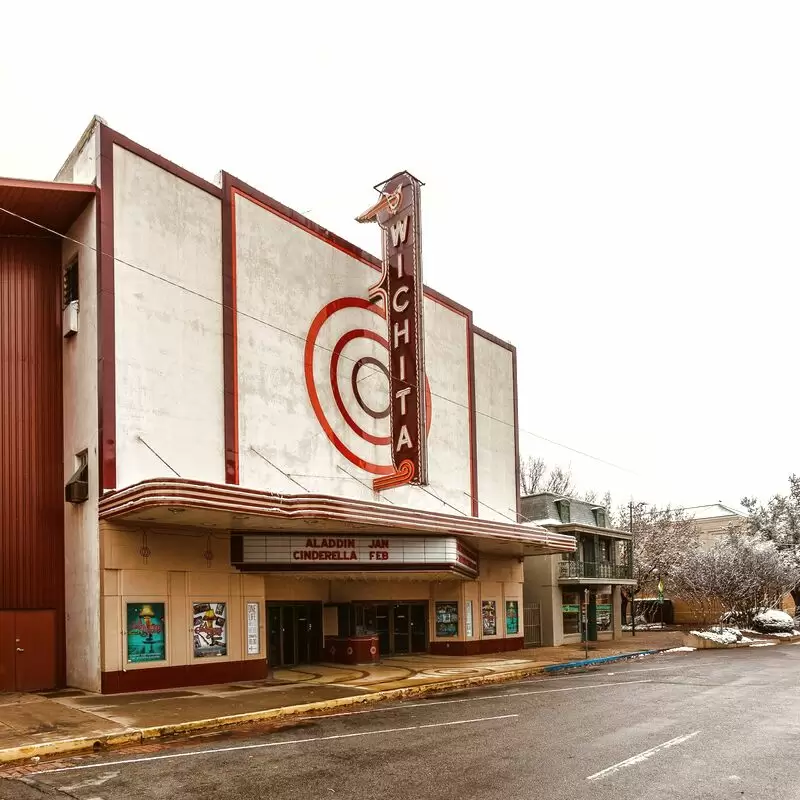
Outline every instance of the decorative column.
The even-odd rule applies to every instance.
[[[622,636],[622,623],[621,616],[622,594],[622,587],[615,584],[612,588],[612,640],[619,640]]]

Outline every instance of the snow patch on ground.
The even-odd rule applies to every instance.
[[[638,631],[648,631],[661,630],[667,627],[666,625],[659,623],[643,623],[641,624],[637,622],[635,628]],[[621,631],[631,631],[632,629],[631,624],[621,626]]]
[[[691,634],[723,645],[728,645],[743,641],[748,643],[752,640],[742,636],[741,632],[735,628],[716,628],[718,629],[702,631],[694,630],[690,631]]]
[[[663,651],[667,653],[686,652],[692,652],[696,651],[696,648],[687,646],[683,646],[679,647],[673,648]]]
[[[763,642],[757,642],[750,644],[750,647],[761,647],[774,646],[777,644],[774,642],[765,642],[761,641]]]

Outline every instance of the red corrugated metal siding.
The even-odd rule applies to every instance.
[[[0,609],[57,609],[59,624],[63,624],[64,586],[63,521],[63,490],[61,289],[60,243],[54,239],[0,237]]]

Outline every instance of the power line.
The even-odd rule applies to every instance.
[[[152,453],[169,469],[178,477],[181,477],[179,473],[163,458],[158,454],[140,435],[136,438]]]
[[[296,480],[289,474],[284,471],[270,460],[260,453],[256,448],[251,446],[251,450],[264,460],[267,463],[287,478],[306,492],[310,493],[310,491]]]
[[[223,308],[245,318],[297,339],[304,343],[308,342],[307,337],[288,330],[215,299],[123,259],[113,254],[105,253],[94,246],[80,241],[8,209],[0,205],[0,211],[94,252],[102,256],[106,256],[119,263],[180,290]],[[458,401],[431,391],[431,396],[445,401],[490,420],[515,429],[520,432],[624,472],[638,474],[633,470],[523,428],[478,410]],[[334,350],[315,342],[314,347],[332,354]],[[356,359],[340,353],[338,357],[356,364]],[[416,389],[418,385],[406,380],[408,385]],[[369,374],[379,374],[378,369]]]
[[[356,481],[366,488],[374,494],[375,492],[374,488],[370,486],[366,482],[361,480],[357,477],[351,474],[341,466],[337,464],[337,468],[346,474],[351,479]],[[395,505],[395,503],[387,496],[379,494],[378,496],[386,501],[390,504]]]

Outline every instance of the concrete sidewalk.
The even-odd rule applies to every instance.
[[[345,705],[390,700],[518,678],[544,671],[550,666],[584,659],[584,647],[567,646],[522,650],[513,653],[466,657],[420,655],[385,659],[381,664],[354,668],[322,664],[277,671],[271,680],[116,695],[100,695],[78,690],[67,690],[38,694],[0,694],[0,763],[27,758],[142,741],[180,732],[287,717],[303,713],[321,713]],[[628,636],[620,640],[591,643],[590,658],[680,646],[684,634],[680,631],[660,631]]]

